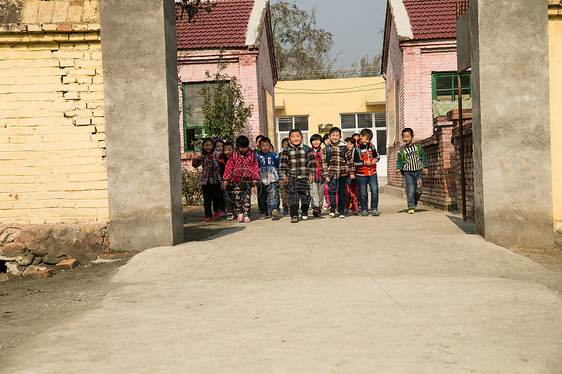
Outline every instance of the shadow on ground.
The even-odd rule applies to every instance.
[[[448,218],[458,227],[464,232],[467,234],[475,234],[475,222],[470,220],[466,222],[463,221],[462,217],[455,216],[451,215],[447,215]]]
[[[204,241],[212,238],[216,238],[235,233],[244,229],[244,225],[234,221],[227,221],[224,218],[216,221],[208,222],[204,222],[204,212],[203,207],[186,207],[183,212],[184,220],[184,238],[185,242],[198,241]],[[260,219],[254,212],[251,217],[253,219]]]

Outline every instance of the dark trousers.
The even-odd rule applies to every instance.
[[[344,214],[346,199],[346,193],[349,176],[337,178],[331,178],[329,184],[328,182],[329,192],[330,208],[331,210],[336,208],[336,193],[337,195],[337,210],[339,214]]]
[[[202,185],[202,189],[204,201],[205,217],[212,217],[212,211],[219,212],[219,199],[221,190],[220,189],[220,184],[209,184],[205,185]],[[211,210],[211,203],[213,208]]]
[[[287,185],[287,190],[291,217],[298,216],[299,204],[300,203],[301,210],[303,215],[308,215],[308,211],[310,202],[310,186],[307,178],[289,178]]]

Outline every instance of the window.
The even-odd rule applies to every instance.
[[[303,135],[303,143],[308,145],[310,136],[309,125],[309,116],[295,116],[293,117],[277,117],[277,145],[276,150],[279,151],[282,139],[288,137],[290,130],[295,129],[300,129]]]
[[[458,100],[458,95],[457,72],[449,72],[447,73],[432,73],[432,88],[433,100],[442,101],[454,101]],[[461,74],[462,98],[463,100],[471,98],[471,72],[466,72]]]
[[[386,155],[386,117],[385,112],[377,112],[374,113],[341,114],[341,121],[342,139],[350,137],[355,133],[360,133],[362,129],[368,128],[372,130],[373,134],[372,142],[375,146],[380,155]]]
[[[184,152],[193,152],[197,151],[192,143],[195,141],[205,137],[204,122],[204,117],[202,109],[203,103],[203,97],[201,94],[201,90],[203,86],[217,84],[213,82],[201,82],[197,83],[184,83],[182,88],[183,104],[183,121],[184,143]]]

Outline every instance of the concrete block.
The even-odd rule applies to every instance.
[[[105,104],[108,179],[111,245],[118,250],[137,252],[150,247],[172,245],[183,242],[183,222],[181,187],[180,136],[177,126],[179,119],[177,56],[174,3],[167,1],[140,2],[133,0],[103,0],[101,4],[101,35],[103,55],[103,74],[106,93],[90,93],[110,97]],[[151,149],[150,154],[139,154],[138,149]],[[148,177],[151,181],[150,187],[141,181]],[[144,134],[140,136],[130,137],[132,132]]]

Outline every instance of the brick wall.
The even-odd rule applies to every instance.
[[[463,130],[464,140],[463,145],[464,149],[465,169],[465,184],[467,213],[467,217],[474,218],[474,173],[473,150],[472,122],[471,118],[466,118],[467,122],[463,124]],[[453,136],[455,144],[454,165],[453,167],[456,173],[457,194],[458,210],[462,212],[462,198],[461,179],[460,156],[460,149],[461,145],[460,140],[460,131],[457,124],[458,120],[456,120],[453,132]]]
[[[75,223],[89,221],[108,222],[107,175],[105,157],[104,101],[98,3],[97,1],[24,1],[19,22],[0,25],[0,223]]]
[[[445,210],[453,210],[457,208],[456,178],[456,174],[454,158],[454,147],[451,141],[452,135],[453,125],[452,121],[447,121],[446,118],[439,117],[435,121],[435,134],[419,142],[424,149],[429,165],[429,175],[423,177],[423,194],[420,202]]]

